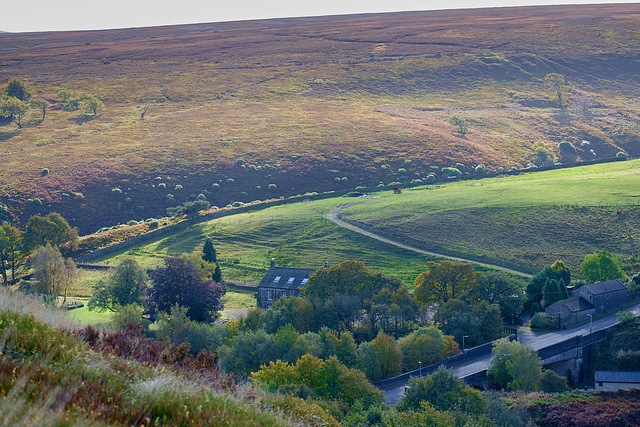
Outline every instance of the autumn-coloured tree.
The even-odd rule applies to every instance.
[[[471,264],[453,261],[448,261],[436,262],[428,261],[428,266],[429,270],[420,274],[415,281],[415,288],[414,295],[419,303],[424,304],[431,302],[445,302],[451,299],[458,298],[475,286],[478,273],[475,272]]]

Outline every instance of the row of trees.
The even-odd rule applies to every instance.
[[[45,119],[47,109],[50,105],[48,101],[42,98],[32,98],[32,90],[20,79],[15,78],[9,81],[0,100],[0,116],[4,117],[14,123],[21,129],[24,119],[32,108],[40,111],[42,115],[41,120]],[[60,90],[57,95],[58,102],[65,111],[71,111],[78,110],[81,104],[87,114],[96,115],[104,109],[104,105],[102,101],[93,95],[90,94],[82,98],[76,97],[71,92],[64,90]]]

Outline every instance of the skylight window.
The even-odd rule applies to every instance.
[[[292,284],[294,282],[295,278],[296,277],[290,277],[287,283],[288,284]]]
[[[279,281],[281,277],[282,276],[276,276],[274,280],[272,281],[275,283],[279,282]]]
[[[301,283],[304,285],[305,284],[308,282],[308,278],[304,278]]]

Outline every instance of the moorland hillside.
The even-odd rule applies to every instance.
[[[534,143],[546,143],[562,163],[613,157],[619,152],[640,155],[638,120],[640,4],[588,6],[556,6],[380,14],[202,24],[100,31],[0,34],[0,85],[14,78],[24,79],[35,97],[50,103],[45,118],[33,108],[20,127],[6,119],[0,127],[2,204],[7,205],[16,222],[23,225],[34,214],[58,211],[85,234],[107,225],[164,214],[165,207],[202,196],[215,206],[315,191],[343,189],[419,179],[460,163],[468,174],[480,163],[489,171],[525,167],[533,161]],[[97,114],[64,110],[57,95],[62,89],[78,99],[92,94],[104,102],[105,109]],[[466,129],[450,124],[452,115],[465,120]],[[555,73],[564,78],[555,88],[547,75]],[[576,150],[559,150],[560,141],[570,142]]]

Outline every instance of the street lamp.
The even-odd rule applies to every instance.
[[[421,378],[422,375],[422,363],[420,360],[419,364],[420,368],[419,369],[419,374]]]
[[[586,314],[588,315],[590,319],[589,324],[589,333],[593,332],[592,331],[592,314]]]
[[[469,338],[468,337],[467,335],[463,335],[462,337],[463,351],[463,352],[467,351],[465,349],[465,338]]]

